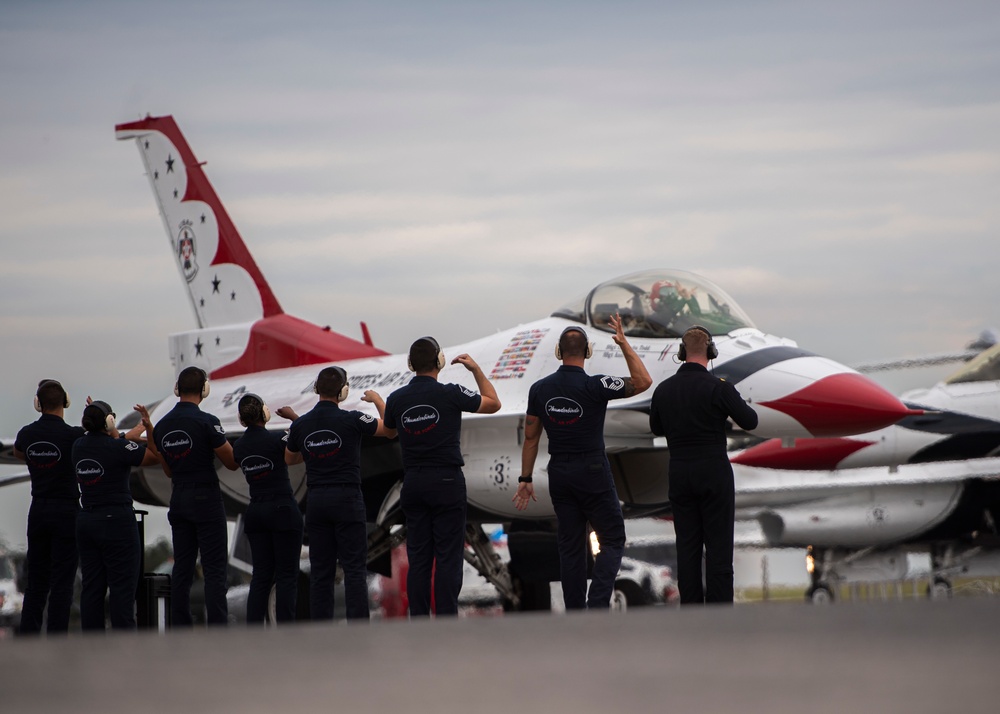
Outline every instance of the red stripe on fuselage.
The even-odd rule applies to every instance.
[[[732,463],[755,467],[791,470],[831,470],[837,468],[846,457],[876,442],[841,438],[821,438],[817,439],[798,439],[792,447],[783,447],[781,439],[772,439],[745,450],[731,459]]]

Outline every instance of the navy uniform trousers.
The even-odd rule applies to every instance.
[[[370,617],[367,581],[367,533],[365,507],[360,485],[354,484],[309,487],[306,521],[309,540],[310,574],[310,614],[312,620],[331,620],[334,616],[334,587],[338,559],[344,572],[346,616],[349,620],[366,620]]]
[[[19,631],[23,634],[35,634],[41,631],[44,613],[48,605],[47,628],[48,633],[67,632],[78,560],[76,533],[76,518],[80,507],[78,500],[67,498],[54,498],[34,497],[30,505],[27,522],[27,561],[28,583],[24,597]]]
[[[302,547],[303,521],[298,505],[290,494],[266,494],[253,497],[245,515],[244,530],[251,548],[253,567],[247,603],[247,623],[261,623],[265,621],[268,600],[273,583],[276,591],[276,606],[275,617],[277,622],[291,622],[295,620],[300,556]]]
[[[623,555],[626,536],[621,508],[605,451],[551,455],[548,467],[549,491],[558,522],[557,536],[564,601],[567,610],[608,608]],[[589,593],[587,589],[587,574],[588,522],[598,536],[600,550],[595,559]]]
[[[407,535],[406,541],[408,562],[407,589],[410,616],[428,616],[431,611],[431,582],[433,573],[434,608],[436,615],[456,615],[458,611],[458,597],[462,587],[463,578],[467,500],[464,474],[460,466],[427,466],[406,468],[401,496],[401,505],[406,519]]]
[[[677,533],[678,585],[682,604],[719,603],[732,603],[734,598],[733,579],[735,492],[732,468],[727,455],[721,457],[691,460],[670,459],[669,497]],[[704,550],[706,589],[702,585],[702,556]]]
[[[174,551],[174,564],[171,577],[171,614],[173,626],[191,626],[190,594],[199,550],[204,577],[206,614],[208,625],[226,625],[228,621],[228,608],[226,598],[226,584],[228,561],[228,540],[227,523],[221,493],[217,484],[191,485],[174,483],[168,518],[171,526]]]
[[[77,540],[83,577],[80,608],[82,630],[105,630],[105,594],[108,598],[110,621],[113,629],[136,629],[135,601],[140,569],[140,540],[132,504],[110,504],[83,508],[77,516]]]

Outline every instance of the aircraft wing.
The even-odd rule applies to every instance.
[[[13,454],[14,446],[14,438],[0,438],[0,465],[9,465],[24,466],[24,461],[20,459],[15,458]]]

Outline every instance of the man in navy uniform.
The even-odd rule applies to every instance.
[[[30,475],[32,500],[27,519],[27,585],[23,603],[19,630],[21,634],[38,634],[41,630],[44,610],[48,608],[47,633],[63,633],[67,631],[78,559],[76,536],[76,520],[79,509],[79,492],[71,458],[72,444],[86,432],[80,427],[69,426],[64,420],[64,410],[70,406],[69,396],[57,380],[46,379],[39,382],[34,401],[35,409],[42,414],[38,420],[20,430],[14,442],[14,456],[25,461]]]
[[[451,364],[461,364],[472,373],[480,394],[456,384],[440,384],[437,378],[447,361],[435,338],[423,337],[412,343],[409,353],[409,368],[416,374],[409,383],[388,396],[385,411],[385,424],[398,432],[404,470],[401,504],[406,519],[407,533],[406,541],[408,561],[407,590],[411,617],[429,615],[431,610],[431,577],[434,570],[434,601],[436,615],[456,615],[463,576],[467,499],[460,440],[462,412],[494,414],[501,406],[497,393],[477,363],[467,353],[457,356]]]
[[[705,327],[694,325],[684,333],[677,356],[684,362],[675,374],[658,385],[652,396],[649,421],[652,433],[666,437],[669,449],[669,495],[677,538],[678,584],[682,604],[732,603],[735,496],[733,473],[727,452],[726,425],[730,417],[746,431],[758,425],[758,415],[742,398],[733,385],[709,373],[708,362],[719,355],[712,336]],[[705,590],[702,585],[702,551],[705,557]]]
[[[634,396],[650,388],[651,379],[641,359],[624,336],[620,315],[609,318],[609,325],[615,332],[612,338],[622,351],[630,376],[626,378],[603,375],[586,375],[584,361],[591,356],[592,348],[583,329],[576,326],[567,327],[560,336],[555,355],[563,362],[555,373],[538,381],[529,389],[522,454],[522,473],[514,500],[518,510],[524,510],[534,498],[532,475],[543,428],[549,439],[549,490],[558,523],[557,536],[564,601],[567,610],[608,609],[624,551],[625,537],[624,521],[604,443],[604,424],[608,401]],[[589,593],[587,587],[587,528],[588,522],[599,538],[600,550],[595,559]]]
[[[319,400],[314,408],[300,417],[288,406],[283,407],[276,413],[293,421],[289,431],[285,455],[286,464],[305,463],[308,493],[306,517],[310,562],[310,614],[312,620],[332,620],[334,616],[334,584],[338,558],[344,573],[346,615],[349,620],[367,620],[369,616],[367,577],[367,534],[365,505],[361,488],[361,441],[364,436],[394,436],[394,432],[385,428],[381,419],[361,412],[341,409],[339,405],[350,394],[346,371],[336,365],[320,371],[315,384]],[[365,391],[363,400],[373,403],[381,416],[386,405],[376,391]]]
[[[154,429],[154,440],[163,459],[165,470],[173,480],[168,519],[171,525],[174,554],[174,564],[171,577],[171,614],[173,626],[191,626],[190,595],[199,550],[204,577],[208,625],[227,625],[226,581],[228,554],[226,517],[214,461],[216,455],[227,469],[234,470],[238,467],[218,417],[201,410],[199,406],[210,390],[207,374],[200,368],[192,366],[182,370],[177,379],[174,392],[180,399],[174,408],[158,421]]]

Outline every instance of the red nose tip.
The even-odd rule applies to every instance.
[[[770,402],[760,402],[764,406],[785,413],[803,425],[813,436],[820,437],[846,436],[870,432],[893,424],[905,416],[920,413],[909,409],[893,395],[864,376],[854,373],[841,373],[825,377],[790,395]]]
[[[772,439],[747,449],[730,460],[734,463],[755,467],[794,470],[831,470],[837,468],[841,461],[853,453],[876,442],[857,439],[837,438],[798,439],[792,447],[783,447],[780,439]]]

